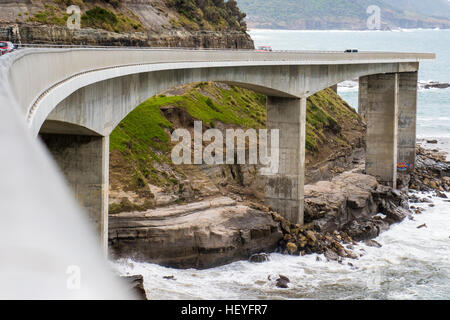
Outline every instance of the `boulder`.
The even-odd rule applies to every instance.
[[[339,258],[338,254],[331,250],[326,250],[324,254],[324,256],[325,256],[327,260],[338,261],[339,259]]]
[[[381,244],[374,240],[367,240],[363,242],[368,246],[371,247],[381,248],[382,246]]]
[[[269,255],[265,253],[257,253],[259,254],[254,254],[250,256],[249,261],[249,262],[256,263],[262,263],[270,260]]]
[[[291,242],[288,242],[286,246],[289,253],[292,254],[296,253],[298,249],[296,244],[295,244]]]
[[[315,184],[305,186],[305,223],[313,222],[316,230],[323,232],[332,232],[336,230],[342,230],[345,225],[353,220],[360,221],[366,221],[378,213],[378,206],[373,196],[377,192],[379,185],[376,179],[371,176],[357,173],[347,172],[332,179],[332,181],[322,181]]]
[[[276,285],[278,288],[282,288],[284,289],[289,288],[288,284],[290,283],[290,279],[288,277],[281,275],[279,275],[279,277],[276,281]]]
[[[262,251],[271,252],[275,250],[282,235],[279,224],[273,220],[270,213],[256,210],[244,205],[237,205],[235,201],[226,197],[221,197],[206,201],[139,212],[123,213],[110,215],[109,226],[109,245],[112,258],[130,257],[140,261],[151,262],[174,268],[192,268],[203,269],[222,265],[243,259],[247,260],[251,256]]]

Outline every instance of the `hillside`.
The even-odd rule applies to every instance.
[[[427,1],[411,0],[390,1],[384,0],[343,0],[339,1],[325,0],[238,0],[238,4],[248,16],[247,21],[250,28],[299,29],[336,29],[359,30],[367,29],[367,20],[369,16],[366,9],[373,4],[381,7],[381,29],[412,28],[450,28],[450,5],[448,1],[444,0]]]
[[[176,166],[171,163],[170,156],[171,147],[170,132],[177,128],[186,128],[193,131],[193,120],[203,120],[203,129],[216,128],[223,131],[228,128],[264,128],[266,121],[266,97],[248,90],[219,83],[199,83],[173,89],[146,101],[127,116],[111,134],[110,186],[111,213],[133,210],[142,210],[175,202],[179,203],[192,201],[219,194],[243,194],[261,199],[265,183],[256,175],[257,167],[249,165]],[[310,97],[307,104],[307,125],[306,140],[308,172],[312,173],[313,169],[334,158],[351,154],[354,149],[362,146],[364,133],[361,117],[329,88]]]
[[[253,48],[253,43],[250,37],[245,33],[246,29],[245,14],[240,11],[235,1],[213,0],[58,0],[43,1],[36,0],[2,0],[0,4],[0,37],[16,42],[31,43],[110,45],[145,46],[225,47],[240,48]],[[81,30],[68,30],[67,21],[70,15],[66,11],[70,5],[78,5],[81,10]]]

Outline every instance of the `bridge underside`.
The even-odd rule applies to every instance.
[[[367,122],[366,172],[377,177],[391,186],[396,187],[397,166],[413,169],[415,161],[415,124],[417,100],[417,63],[405,68],[398,64],[379,67],[370,70],[365,66],[356,65],[348,67],[353,71],[337,75],[330,74],[330,68],[310,66],[299,75],[299,70],[291,67],[279,69],[269,81],[278,85],[265,85],[250,77],[238,81],[238,77],[220,77],[212,71],[171,71],[167,73],[139,74],[107,80],[81,88],[62,101],[49,115],[40,130],[40,134],[67,178],[78,200],[88,211],[92,221],[96,224],[105,247],[108,228],[108,191],[109,134],[128,113],[150,96],[174,86],[195,81],[221,80],[229,83],[240,84],[267,94],[267,129],[280,129],[280,169],[277,175],[268,177],[265,191],[267,204],[294,223],[303,224],[304,192],[306,104],[307,96],[341,81],[357,76],[360,80],[359,112],[364,116]],[[283,81],[290,86],[283,95],[279,81]]]

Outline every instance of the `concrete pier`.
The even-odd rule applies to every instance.
[[[403,172],[408,172],[414,169],[415,165],[416,151],[416,125],[417,103],[418,72],[406,72],[404,73],[399,73],[399,80],[398,125],[398,169]]]
[[[109,177],[109,137],[81,135],[61,134],[40,134],[41,138],[46,145],[62,172],[65,176],[76,198],[82,207],[86,209],[90,219],[93,223],[97,230],[101,240],[103,248],[107,248],[108,223],[108,199]]]
[[[297,99],[291,98],[268,97],[267,102],[267,129],[279,129],[280,139],[280,159],[279,174],[272,176],[268,176],[265,189],[265,204],[276,210],[284,217],[293,223],[303,224],[304,194],[305,145],[306,113],[306,98]]]
[[[366,118],[367,102],[368,78],[369,77],[365,76],[359,78],[358,102],[358,113],[364,118]]]
[[[372,75],[367,77],[367,94],[362,101],[366,101],[364,107],[364,111],[367,124],[366,163],[366,173],[377,177],[383,182],[395,188],[397,175],[397,145],[398,123],[398,105],[399,83],[399,77],[398,73],[389,73]]]

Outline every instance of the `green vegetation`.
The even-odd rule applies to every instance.
[[[71,5],[76,5],[81,8],[83,13],[81,17],[81,27],[86,27],[97,28],[119,33],[124,32],[142,31],[144,30],[139,20],[131,11],[124,9],[120,12],[115,9],[121,4],[116,0],[97,1],[95,6],[90,2],[86,0],[57,0],[50,4],[46,4],[43,10],[26,19],[27,22],[35,22],[45,24],[65,26],[69,17],[66,11],[67,7]],[[103,2],[104,7],[100,6]],[[110,8],[106,8],[109,4]]]
[[[175,9],[180,15],[178,21],[172,21],[173,26],[181,25],[187,29],[196,30],[202,29],[205,30],[230,30],[246,31],[247,27],[244,19],[247,15],[239,10],[236,0],[229,0],[226,2],[223,0],[168,0],[167,2],[168,6]]]
[[[44,24],[61,25],[65,25],[69,16],[68,14],[67,14],[59,8],[55,6],[51,5],[45,5],[45,9],[37,13],[33,16],[26,19],[27,22],[35,22]]]
[[[119,152],[128,164],[133,168],[131,188],[136,189],[144,188],[149,183],[163,187],[169,187],[179,182],[175,175],[183,175],[174,165],[172,174],[161,169],[161,165],[171,166],[170,154],[171,146],[169,133],[176,128],[164,115],[164,110],[173,109],[182,110],[195,119],[202,120],[205,127],[216,127],[218,123],[231,124],[244,128],[264,128],[266,121],[266,97],[260,94],[234,86],[227,87],[219,84],[205,83],[199,83],[187,89],[184,94],[175,96],[158,95],[144,102],[129,114],[110,135],[111,152]],[[337,145],[347,146],[347,139],[342,133],[342,125],[348,125],[358,119],[358,115],[341,99],[332,90],[328,89],[316,94],[309,98],[307,104],[307,124],[306,147],[309,153],[320,152],[320,147],[329,144],[331,139]],[[127,206],[126,202],[119,206]]]
[[[326,136],[331,134],[340,145],[347,145],[345,137],[341,136],[342,130],[342,125],[347,124],[359,118],[355,112],[345,101],[341,99],[330,89],[326,89],[310,97],[307,102],[307,112],[306,117],[307,121],[306,138],[306,149],[312,152],[316,152],[319,151],[321,145],[327,144],[328,136]]]
[[[177,179],[172,175],[163,174],[155,169],[154,163],[170,163],[170,144],[168,132],[174,129],[173,125],[163,115],[160,109],[164,107],[173,107],[184,110],[196,119],[203,121],[206,126],[214,127],[216,122],[235,124],[247,128],[262,128],[265,124],[265,97],[259,94],[233,86],[229,90],[206,83],[199,83],[183,95],[167,97],[163,95],[156,96],[142,103],[125,118],[112,133],[110,137],[110,151],[119,151],[125,158],[127,162],[132,163],[135,171],[133,175],[133,187],[145,186],[147,182],[161,186],[165,186],[177,183]]]
[[[45,2],[44,9],[29,16],[25,21],[54,25],[65,25],[69,16],[65,11],[71,4],[80,7],[82,13],[81,20],[81,26],[107,30],[118,33],[123,32],[145,31],[138,17],[134,12],[143,11],[144,8],[136,9],[128,8],[126,3],[119,0],[51,0]],[[170,23],[173,28],[184,28],[190,30],[205,30],[222,31],[227,30],[246,31],[247,27],[244,19],[246,15],[240,11],[235,0],[167,0],[162,2],[150,2],[142,5],[158,9],[158,14],[163,14],[168,18],[170,13]]]
[[[123,14],[118,14],[106,9],[97,6],[87,11],[83,14],[81,18],[82,26],[85,27],[100,28],[105,30],[112,31],[119,33],[121,32],[138,31],[143,29],[139,21]]]

